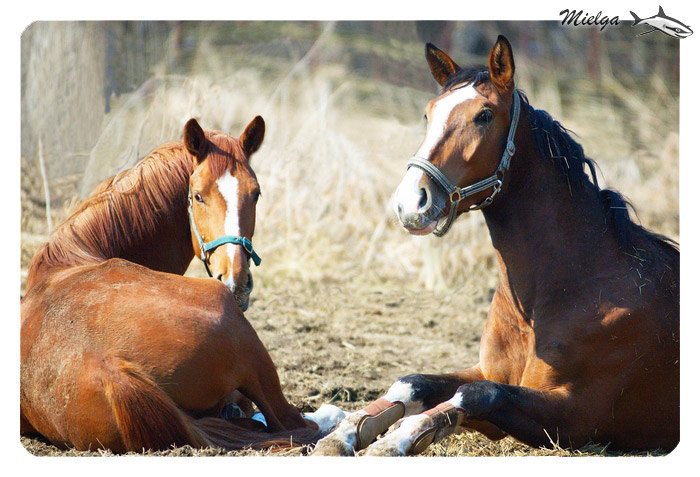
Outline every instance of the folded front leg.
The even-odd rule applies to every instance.
[[[568,443],[580,442],[585,435],[566,420],[571,402],[563,393],[552,391],[543,391],[488,381],[477,381],[462,385],[450,400],[420,414],[404,420],[396,430],[380,439],[367,448],[366,455],[414,455],[422,452],[431,444],[454,432],[458,426],[486,429],[487,433],[501,438],[503,432],[531,446],[536,447],[553,445],[552,440],[559,436],[564,437]]]
[[[348,414],[333,432],[318,442],[312,455],[351,455],[369,445],[393,424],[403,417],[418,414],[449,398],[461,384],[483,378],[480,368],[476,366],[462,372],[442,375],[431,375],[413,374],[401,378],[390,387],[386,394],[361,410]]]

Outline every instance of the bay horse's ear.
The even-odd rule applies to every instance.
[[[446,82],[448,77],[459,69],[459,66],[445,53],[430,43],[426,43],[425,55],[432,74],[435,79],[442,88]]]
[[[196,120],[197,119],[192,118],[186,122],[184,130],[184,143],[188,152],[197,158],[198,162],[202,161],[206,156],[208,147],[206,138],[204,132]]]
[[[256,116],[249,124],[239,138],[240,143],[247,156],[248,156],[257,151],[262,143],[265,133],[265,122],[261,116]]]
[[[514,85],[513,79],[515,67],[513,57],[512,48],[508,40],[504,36],[499,35],[496,43],[490,53],[488,63],[490,77],[491,81],[500,92],[512,92]]]

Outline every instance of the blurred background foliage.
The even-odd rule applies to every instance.
[[[390,209],[391,195],[424,135],[423,107],[438,91],[424,60],[424,43],[429,41],[449,53],[458,64],[484,63],[498,34],[506,34],[515,50],[516,82],[537,109],[545,109],[577,135],[588,156],[598,161],[602,185],[615,187],[633,201],[641,224],[678,239],[678,139],[679,61],[678,41],[657,33],[638,37],[628,23],[605,28],[565,27],[558,22],[341,21],[337,22],[36,22],[22,34],[21,101],[22,284],[30,258],[55,224],[102,179],[131,166],[161,143],[180,138],[187,118],[196,116],[204,127],[237,135],[257,113],[267,122],[267,138],[252,163],[263,189],[254,244],[265,260],[256,277],[272,288],[290,280],[305,282],[406,283],[408,287],[442,289],[466,283],[469,277],[482,277],[485,288],[495,286],[494,257],[481,213],[463,215],[445,239],[410,237],[401,230]],[[201,275],[200,265],[194,262],[189,273]]]

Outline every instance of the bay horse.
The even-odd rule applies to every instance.
[[[175,446],[239,448],[310,443],[319,437],[319,429],[284,398],[275,366],[244,313],[253,284],[248,260],[260,261],[251,244],[255,226],[255,207],[261,190],[248,160],[264,139],[265,122],[257,115],[238,139],[216,131],[204,131],[195,119],[190,119],[184,127],[184,140],[161,145],[132,168],[102,182],[67,220],[58,226],[32,259],[21,307],[20,434],[40,434],[59,447],[86,450],[103,448],[118,452],[166,449]],[[221,408],[232,400],[254,402],[265,417],[267,428],[256,427],[251,419],[220,420]],[[181,277],[196,253],[203,260],[210,275],[218,279]]]
[[[617,191],[599,189],[592,163],[565,129],[546,112],[532,108],[524,94],[514,88],[514,62],[511,44],[500,35],[488,58],[488,66],[459,67],[446,53],[427,43],[426,56],[431,72],[443,90],[426,107],[427,134],[395,193],[395,211],[404,228],[411,233],[444,235],[459,214],[481,208],[497,255],[499,283],[493,297],[480,344],[479,362],[470,368],[444,375],[411,374],[396,381],[381,398],[359,411],[349,413],[328,436],[318,442],[313,455],[349,455],[366,447],[365,455],[415,455],[459,427],[478,431],[495,440],[508,435],[533,447],[560,445],[575,448],[590,442],[608,445],[610,449],[671,450],[679,443],[679,359],[679,251],[669,239],[650,232],[630,220],[626,202]],[[399,426],[374,441],[397,421]],[[592,181],[584,170],[590,167]]]

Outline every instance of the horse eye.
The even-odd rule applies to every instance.
[[[493,113],[492,111],[488,109],[484,109],[475,117],[474,122],[481,125],[485,125],[489,123],[493,118]]]
[[[253,197],[254,204],[255,202],[256,204],[261,194],[260,192],[256,192],[254,196]]]
[[[197,191],[194,196],[195,200],[201,203],[204,203],[204,201],[201,195]]]

